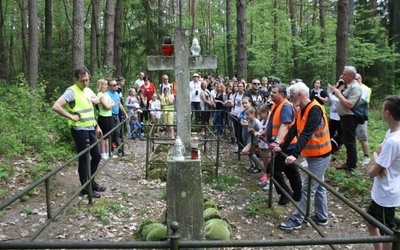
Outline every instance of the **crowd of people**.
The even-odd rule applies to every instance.
[[[367,122],[361,123],[356,119],[354,109],[362,99],[369,103],[371,93],[371,89],[362,82],[361,76],[353,66],[345,66],[342,74],[336,84],[330,85],[324,91],[321,79],[316,79],[311,89],[300,79],[293,79],[288,87],[274,79],[271,83],[264,77],[250,81],[209,76],[202,78],[200,71],[193,74],[189,86],[193,123],[211,126],[214,133],[219,136],[228,131],[231,135],[231,141],[240,145],[241,154],[249,155],[250,166],[247,171],[251,173],[262,173],[259,185],[266,191],[269,186],[269,174],[273,168],[273,176],[279,185],[275,185],[276,192],[280,195],[278,205],[285,205],[289,202],[288,194],[302,209],[306,208],[308,187],[310,184],[314,200],[314,214],[310,217],[317,225],[326,225],[328,221],[327,190],[317,182],[309,180],[308,176],[302,181],[297,167],[292,164],[302,158],[304,165],[323,182],[325,172],[331,159],[331,154],[341,150],[343,144],[346,150],[346,162],[337,168],[351,175],[358,165],[357,150],[357,141],[359,141],[364,154],[361,164],[370,164]],[[161,134],[161,128],[157,127],[156,136],[175,137],[174,126],[176,115],[175,111],[176,83],[170,83],[167,75],[162,75],[162,82],[157,86],[142,71],[132,86],[128,90],[129,95],[124,98],[125,79],[121,77],[114,79],[101,79],[97,81],[97,96],[89,87],[89,72],[84,66],[75,70],[75,83],[53,104],[53,110],[68,119],[78,153],[86,148],[86,139],[92,144],[100,137],[106,134],[122,121],[128,118],[127,131],[131,139],[142,139],[143,124],[162,124],[165,128],[165,134]],[[374,153],[374,162],[369,173],[374,179],[371,207],[367,212],[388,226],[393,227],[394,207],[400,205],[399,169],[400,163],[400,96],[389,96],[385,101],[383,108],[383,116],[390,129],[383,143]],[[117,129],[98,146],[91,149],[91,172],[96,172],[100,159],[108,159],[110,150],[108,140],[112,140],[112,148],[121,145],[122,129]],[[299,211],[295,211],[288,220],[281,223],[280,228],[284,230],[299,229],[305,217]],[[84,155],[79,158],[78,171],[82,186],[87,180],[86,172],[87,164]],[[104,187],[92,180],[93,197],[101,197],[97,192],[106,191]],[[379,235],[379,230],[374,226],[367,223],[371,235]],[[257,166],[253,154],[260,156],[263,167]],[[94,107],[98,108],[98,119],[94,115]],[[273,154],[276,163],[272,166],[270,159]],[[329,119],[324,106],[329,105]],[[81,195],[88,194],[88,189],[84,188]],[[200,134],[205,134],[204,125]]]

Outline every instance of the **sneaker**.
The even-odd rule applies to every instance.
[[[253,172],[256,167],[253,165],[251,165],[247,170],[247,172],[252,173],[252,170]],[[237,153],[236,151],[235,153]]]
[[[266,175],[265,173],[260,177],[260,181],[267,181],[268,179],[267,173]]]
[[[104,192],[106,189],[106,187],[100,186],[97,182],[93,181],[92,184],[92,190],[95,191],[100,192]]]
[[[249,171],[248,169],[249,173],[259,173],[262,171],[260,169],[254,166],[250,167]]]
[[[261,189],[266,192],[270,189],[269,188],[270,184],[268,183]]]
[[[114,154],[113,153],[112,158],[116,159],[114,158],[118,158],[118,155]]]
[[[368,156],[364,156],[363,160],[362,161],[363,166],[364,165],[369,164],[371,160]]]
[[[287,220],[289,221],[283,222],[280,224],[280,229],[285,230],[289,230],[300,229],[301,227],[301,223],[298,222],[292,219]]]
[[[110,159],[109,158],[107,153],[103,153],[102,155],[101,153],[101,159],[108,160],[106,159]]]
[[[262,181],[260,181],[256,184],[260,187],[263,187],[268,184],[268,182],[264,180]]]
[[[328,224],[327,219],[321,219],[316,215],[314,215],[310,217],[311,220],[318,225],[322,226],[326,226]]]

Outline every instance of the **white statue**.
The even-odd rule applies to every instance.
[[[195,36],[192,41],[192,45],[190,49],[191,52],[193,56],[199,56],[200,54],[201,48],[198,40]]]

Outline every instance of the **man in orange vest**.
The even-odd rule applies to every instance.
[[[266,135],[267,141],[269,144],[269,149],[271,150],[275,147],[279,146],[285,142],[284,138],[289,130],[290,126],[294,123],[295,116],[293,107],[290,102],[286,98],[286,87],[282,84],[277,84],[272,87],[271,94],[271,98],[274,103],[271,108],[271,114],[267,124]],[[274,173],[274,177],[283,189],[292,196],[295,201],[300,201],[301,197],[301,190],[302,186],[301,182],[301,178],[297,168],[285,164],[285,159],[281,154],[275,155]],[[286,154],[290,155],[295,146],[296,138],[290,141],[282,149]],[[281,196],[278,202],[279,205],[285,205],[290,201],[277,186],[276,188],[277,192]],[[289,181],[291,188],[289,188],[285,181],[283,173],[284,172]]]
[[[296,136],[298,138],[294,149],[291,154],[286,158],[285,163],[292,166],[290,167],[296,168],[293,163],[300,155],[307,159],[308,165],[308,170],[321,180],[324,181],[324,174],[329,164],[331,156],[331,144],[327,117],[324,108],[315,100],[311,101],[309,95],[309,88],[303,82],[299,82],[289,87],[290,99],[294,106],[299,107],[295,124],[290,130],[284,140],[289,141]],[[327,196],[325,187],[314,180],[310,181],[307,174],[303,183],[302,196],[299,205],[302,210],[306,210],[308,186],[311,181],[311,195],[314,196],[314,210],[315,214],[310,217],[317,225],[326,225],[328,216]],[[297,209],[287,221],[281,223],[280,228],[284,230],[291,230],[300,228],[305,217]],[[276,148],[273,150],[279,152],[281,148]]]

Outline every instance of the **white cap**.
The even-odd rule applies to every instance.
[[[198,73],[194,73],[193,76],[194,77],[199,77],[199,74]]]

